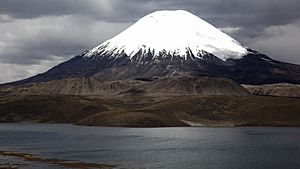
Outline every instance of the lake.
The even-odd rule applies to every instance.
[[[259,169],[300,169],[300,128],[270,128],[252,127],[230,128],[187,128],[182,127],[176,128],[115,128],[75,126],[68,124],[51,124],[9,123],[7,124],[0,124],[0,151],[12,151],[28,153],[48,158],[55,158],[89,163],[110,164],[117,165],[117,168],[121,168],[170,169]],[[50,165],[26,161],[27,165],[19,168],[58,168],[61,166]],[[21,160],[16,157],[8,157],[0,156],[0,164]]]

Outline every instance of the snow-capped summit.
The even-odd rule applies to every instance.
[[[157,56],[162,50],[174,56],[187,57],[187,52],[191,52],[196,58],[201,58],[204,51],[212,54],[223,60],[227,60],[229,58],[238,59],[247,54],[247,49],[243,47],[240,43],[219,30],[210,24],[191,13],[183,10],[167,11],[159,11],[149,14],[142,18],[130,27],[118,35],[113,38],[90,50],[84,57],[89,57],[104,52],[106,53],[117,54],[113,57],[118,57],[117,55],[124,52],[131,58],[138,52],[141,50],[145,52],[151,51],[154,56]]]

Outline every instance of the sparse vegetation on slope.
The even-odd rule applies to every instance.
[[[163,96],[159,97],[137,96],[113,97],[87,96],[79,96],[60,95],[56,96],[13,96],[0,98],[0,102],[1,122],[8,122],[31,121],[41,122],[72,123],[82,125],[104,126],[145,127],[187,126],[300,126],[300,99],[294,98],[269,97],[261,96],[207,96],[205,97],[188,95],[182,96]]]

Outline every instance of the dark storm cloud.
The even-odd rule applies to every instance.
[[[96,3],[96,1],[92,1],[88,0],[84,1],[80,0],[1,0],[0,3],[0,13],[10,15],[16,18],[33,18],[45,16],[55,16],[75,14],[90,14],[97,13],[101,14],[103,10],[97,10],[97,8],[100,9],[103,5],[100,4],[102,3]]]
[[[33,18],[45,16],[76,15],[82,15],[92,17],[96,19],[111,22],[122,22],[135,21],[139,18],[150,12],[163,9],[184,9],[192,12],[219,27],[225,27],[229,26],[233,27],[245,27],[254,30],[261,31],[266,27],[273,25],[280,25],[292,23],[300,18],[300,11],[299,13],[300,4],[299,0],[244,0],[184,0],[186,1],[178,0],[123,0],[48,0],[0,0],[0,14],[5,14],[15,18]]]
[[[255,36],[259,36],[263,34],[266,27],[277,25],[289,24],[300,19],[300,4],[299,0],[243,0],[184,0],[186,1],[178,0],[122,0],[45,0],[0,0],[0,14],[8,15],[14,18],[34,18],[46,16],[77,15],[87,16],[95,19],[110,22],[133,22],[144,15],[153,11],[164,9],[184,9],[190,11],[219,27],[241,27],[241,36],[251,37]]]
[[[100,43],[104,40],[110,38],[111,35],[121,31],[127,27],[128,23],[108,23],[100,21],[95,21],[88,18],[83,18],[71,16],[61,16],[57,17],[46,17],[31,19],[18,19],[12,22],[0,23],[1,30],[0,39],[0,57],[0,63],[29,64],[37,64],[41,61],[46,60],[53,59],[53,57],[64,57],[68,58],[73,55],[73,56]]]
[[[0,76],[0,82],[21,78],[35,74],[45,70],[58,63],[58,61],[63,61],[112,37],[123,30],[138,19],[149,13],[157,10],[170,9],[180,9],[187,10],[193,13],[219,28],[247,46],[263,52],[277,59],[296,63],[300,63],[300,59],[299,54],[300,50],[297,46],[300,42],[300,11],[300,0],[294,0],[185,0],[86,0],[0,0],[0,71],[4,70],[11,73]]]
[[[250,0],[252,1],[244,0],[184,0],[186,1],[178,0],[125,0],[53,0],[0,0],[0,13],[10,15],[17,18],[32,18],[44,16],[75,15],[88,15],[105,20],[110,21],[114,19],[117,21],[136,19],[152,11],[163,9],[185,9],[191,11],[212,21],[216,24],[227,26],[229,22],[231,26],[238,26],[242,25],[246,26],[253,25],[277,25],[286,24],[299,19],[300,15],[299,9],[300,5],[299,0]]]

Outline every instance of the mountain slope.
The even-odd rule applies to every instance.
[[[203,59],[196,59],[192,60],[189,56],[186,60],[182,58],[172,59],[169,57],[163,58],[159,58],[152,62],[146,61],[137,63],[134,59],[138,54],[131,59],[128,58],[126,54],[116,59],[110,58],[110,55],[97,55],[88,58],[84,57],[85,52],[75,57],[70,60],[59,65],[42,74],[37,75],[33,77],[19,81],[7,84],[8,85],[19,85],[31,83],[45,82],[67,78],[91,77],[101,81],[109,81],[129,79],[148,79],[152,80],[161,77],[167,77],[175,75],[191,75],[197,77],[205,76],[231,79],[241,84],[258,84],[281,83],[285,83],[300,84],[300,66],[292,64],[277,61],[265,55],[249,50],[249,54],[245,55],[242,59],[229,59],[224,61],[211,54],[206,54]]]
[[[188,76],[177,76],[166,78],[149,81],[143,79],[139,80],[128,80],[106,81],[102,81],[92,78],[68,78],[60,80],[55,80],[47,82],[33,83],[24,85],[8,86],[0,89],[0,95],[23,95],[98,95],[107,96],[130,95],[146,95],[150,96],[173,95],[201,95],[205,96],[212,95],[226,95],[247,96],[249,94],[243,87],[231,80],[222,78],[216,78],[202,77],[200,78]]]

